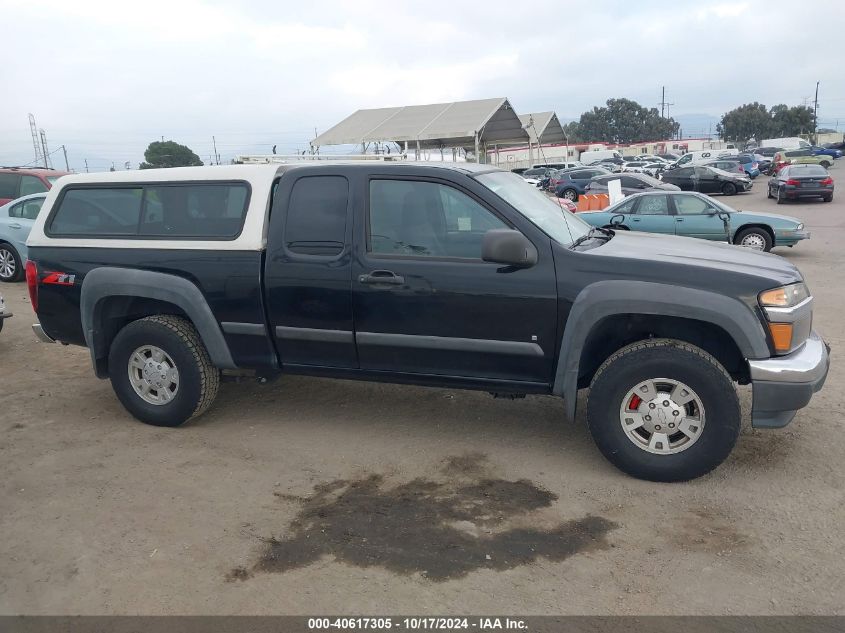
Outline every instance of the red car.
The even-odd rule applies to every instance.
[[[69,173],[67,172],[44,168],[36,168],[0,167],[0,206],[20,197],[26,195],[45,192],[49,190],[58,178]]]

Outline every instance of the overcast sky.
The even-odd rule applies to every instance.
[[[135,169],[148,143],[162,137],[187,144],[208,162],[213,134],[225,161],[236,153],[268,153],[275,143],[280,154],[305,149],[316,128],[321,132],[359,108],[413,104],[507,96],[517,112],[555,110],[564,121],[612,97],[626,97],[656,107],[664,84],[672,115],[706,114],[716,117],[743,102],[802,104],[821,80],[819,124],[845,130],[845,50],[842,46],[845,2],[838,0],[652,2],[648,1],[550,2],[376,1],[312,2],[184,0],[125,2],[110,0],[0,0],[3,29],[2,98],[0,102],[0,164],[25,164],[35,159],[26,115],[31,111],[47,134],[50,151],[66,144],[72,169],[83,170],[86,157],[93,171],[130,161]],[[65,166],[60,151],[53,155],[54,166]]]

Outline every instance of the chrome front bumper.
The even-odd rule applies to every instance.
[[[49,343],[56,343],[56,340],[53,339],[48,335],[44,331],[40,323],[36,323],[32,325],[33,331],[40,342]]]
[[[749,364],[753,391],[752,426],[760,428],[779,428],[788,424],[799,410],[808,404],[813,394],[822,388],[827,376],[830,362],[829,347],[815,331],[811,331],[809,337],[802,346],[790,354],[763,360],[749,360]]]

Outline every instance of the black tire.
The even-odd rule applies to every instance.
[[[0,332],[2,332],[3,327],[5,319],[0,319]]]
[[[770,199],[774,198],[774,197],[771,192],[771,186],[767,186],[767,198]]]
[[[577,202],[579,196],[577,191],[575,189],[567,188],[562,191],[559,197],[567,199],[573,202]]]
[[[776,195],[776,200],[777,204],[782,204],[786,201],[782,193],[782,191],[780,187],[778,187]]]
[[[193,325],[185,318],[169,315],[157,315],[134,321],[119,331],[112,344],[109,355],[109,374],[114,391],[125,408],[135,417],[145,423],[157,426],[175,427],[203,413],[215,399],[220,383],[220,373],[212,364],[206,349]],[[178,372],[178,387],[171,401],[164,404],[155,404],[145,401],[135,390],[130,381],[128,368],[130,358],[137,349],[148,345],[158,347],[172,359]]]
[[[732,196],[737,194],[737,188],[735,184],[728,182],[723,185],[721,190],[723,194],[727,196]]]
[[[734,245],[742,245],[742,241],[747,237],[752,235],[759,236],[764,243],[762,251],[769,252],[773,246],[771,234],[765,229],[761,227],[751,227],[740,230],[736,233],[734,239]]]
[[[4,242],[0,244],[0,263],[7,257],[9,264],[12,268],[11,274],[3,275],[3,269],[0,267],[0,282],[5,282],[9,283],[18,281],[22,278],[24,271],[20,256],[12,245]]]
[[[602,364],[592,381],[588,401],[587,417],[590,431],[599,449],[614,466],[633,477],[653,481],[669,482],[690,480],[706,474],[724,461],[735,445],[740,431],[741,415],[738,396],[729,375],[714,357],[694,345],[671,339],[651,339],[632,344],[616,352]],[[704,409],[704,424],[697,440],[683,451],[664,455],[652,453],[638,446],[625,434],[620,415],[620,408],[627,393],[640,382],[656,378],[672,379],[683,382],[699,395]]]
[[[831,163],[827,161],[822,161],[821,160],[820,165],[826,169],[828,169],[831,167]]]
[[[833,197],[832,193],[831,195],[823,196],[823,198],[822,198],[824,202],[832,202]]]

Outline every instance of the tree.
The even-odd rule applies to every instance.
[[[772,137],[781,137],[796,136],[803,133],[810,133],[813,129],[813,110],[806,106],[799,106],[789,107],[784,104],[779,104],[771,108],[770,112],[772,120],[771,133]]]
[[[591,110],[582,114],[578,123],[568,124],[565,129],[570,135],[570,141],[599,141],[613,143],[627,143],[670,138],[678,132],[679,124],[672,119],[661,117],[656,108],[647,109],[634,101],[624,98],[606,100],[606,107],[595,107]]]
[[[723,140],[735,141],[744,143],[751,138],[761,139],[768,136],[772,128],[772,118],[766,106],[757,102],[745,104],[724,114],[720,122],[717,126],[717,132]]]
[[[138,166],[140,169],[163,168],[187,166],[200,166],[204,164],[195,153],[188,147],[177,143],[172,141],[151,142],[144,154],[146,160]]]

